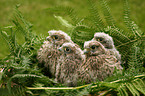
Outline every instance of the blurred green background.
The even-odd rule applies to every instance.
[[[84,16],[88,14],[88,9],[87,0],[0,0],[0,28],[6,27],[7,26],[12,25],[12,21],[11,20],[13,16],[15,4],[21,4],[20,8],[19,9],[22,13],[26,20],[31,22],[33,25],[33,32],[34,32],[38,35],[42,34],[46,36],[48,35],[48,30],[53,30],[51,29],[60,30],[66,31],[67,29],[58,22],[59,21],[54,18],[54,13],[47,10],[47,8],[50,8],[56,6],[68,6],[73,8],[77,11],[79,16]],[[145,18],[144,20],[145,13],[144,8],[145,10],[145,0],[129,0],[130,7],[131,11],[131,16],[132,20],[134,20],[136,24],[140,27],[142,31],[145,31],[144,24],[145,26]],[[123,22],[123,0],[107,0],[109,6],[111,10],[110,10],[112,15],[116,21],[117,25],[121,28],[124,28],[125,26]],[[8,53],[9,55],[8,47],[6,43],[3,39],[1,35],[0,36],[0,58],[4,58]],[[20,38],[17,39],[20,40]]]

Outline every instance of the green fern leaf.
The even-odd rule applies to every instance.
[[[14,33],[12,29],[10,29],[11,35],[8,35],[5,31],[1,31],[2,36],[7,43],[9,47],[9,49],[11,53],[11,54],[16,55],[16,50],[18,46],[16,40],[15,31]]]
[[[65,13],[65,15],[69,16],[70,18],[73,22],[73,26],[75,26],[79,24],[82,19],[77,17],[77,15],[75,14],[77,14],[74,10],[74,9],[70,7],[61,6],[57,6],[52,8],[46,8],[49,10],[54,12],[52,13],[62,13],[60,14]]]
[[[106,1],[104,0],[100,0],[100,2],[102,6],[101,6],[104,14],[105,16],[105,18],[107,22],[108,26],[110,26],[114,27],[115,25],[115,21],[112,16],[110,12],[110,8],[108,6]]]
[[[28,41],[29,39],[28,35],[26,31],[22,25],[21,23],[20,25],[20,23],[17,19],[16,17],[14,21],[13,19],[12,21],[15,25],[17,30],[17,32],[21,32],[25,37],[25,41]]]
[[[116,27],[112,28],[111,26],[106,27],[108,28],[103,28],[106,30],[104,31],[108,33],[114,38],[112,39],[117,39],[121,42],[123,43],[128,42],[131,40],[126,34],[124,34],[123,30],[120,29]],[[120,43],[119,44],[121,47]]]
[[[133,20],[131,23],[132,29],[134,32],[135,34],[136,32],[136,35],[140,38],[143,34],[143,33],[139,28],[134,22]]]
[[[124,87],[124,83],[121,87],[122,91],[123,91],[125,96],[128,96],[129,94],[128,95],[127,90],[125,86]]]
[[[39,76],[31,74],[16,74],[10,78],[7,83],[7,87],[10,93],[11,93],[11,85],[12,79],[17,78],[21,78],[30,77],[41,78],[41,76]]]
[[[97,30],[103,32],[104,25],[102,20],[100,16],[97,8],[92,0],[88,0],[89,8],[90,6],[89,10],[91,15],[90,20],[93,21],[91,22],[95,24],[96,28],[97,29],[99,29]]]
[[[124,21],[127,27],[131,34],[132,31],[133,35],[134,37],[135,35],[135,38],[139,37],[140,38],[142,34],[141,30],[139,30],[137,25],[130,19],[130,10],[128,2],[128,0],[124,0]]]
[[[129,89],[133,96],[137,96],[135,95],[140,96],[139,92],[135,89],[137,88],[133,88],[135,87],[130,83],[126,83],[128,84],[125,84],[128,89]]]
[[[25,26],[24,28],[26,28],[27,32],[30,33],[31,32],[32,24],[24,19],[23,15],[21,13],[18,9],[20,7],[16,6],[15,8],[16,16],[22,21]],[[30,35],[30,34],[29,33],[29,35]]]
[[[9,49],[12,49],[12,47],[10,43],[11,43],[9,37],[9,36],[6,32],[1,30],[1,34],[3,38],[4,38],[7,43],[9,47]]]
[[[117,89],[119,93],[117,94],[120,96],[128,96],[129,94],[128,95],[127,90],[125,86],[123,85],[125,84],[120,84],[122,85],[118,88]]]
[[[71,24],[67,22],[69,21],[67,21],[60,16],[56,16],[54,15],[55,18],[59,20],[57,21],[61,21],[59,22],[66,27],[73,29],[71,28],[75,27]]]
[[[123,90],[120,88],[118,88],[118,93],[119,91],[118,96],[124,96]]]
[[[32,29],[32,24],[24,19],[23,15],[21,13],[18,9],[18,6],[16,6],[15,9],[15,17],[12,21],[15,25],[18,32],[22,33],[22,35],[23,33],[25,37],[25,41],[31,41],[31,40],[33,36],[31,32],[32,32],[31,27]],[[24,24],[19,23],[21,22]]]
[[[134,79],[136,80],[132,81],[133,86],[143,94],[145,95],[145,91],[143,90],[145,90],[145,86],[144,82],[140,79]]]
[[[143,63],[141,59],[142,58],[144,58],[144,54],[142,54],[141,49],[135,45],[131,48],[130,56],[129,54],[128,61],[128,65],[129,69],[134,69],[132,73],[139,73],[144,71],[142,70],[143,68]]]
[[[84,96],[89,95],[89,91],[91,90],[91,86],[92,85],[88,86],[80,91],[80,92],[77,93],[77,96]]]

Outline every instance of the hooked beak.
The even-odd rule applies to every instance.
[[[90,52],[86,49],[85,48],[83,52],[85,53],[83,54],[88,54]]]
[[[46,39],[49,41],[51,41],[51,36],[48,36]]]
[[[100,39],[97,39],[98,42],[100,42]]]
[[[94,38],[90,41],[96,41],[96,39]]]
[[[60,51],[62,51],[61,47],[57,49],[59,50],[58,51],[62,52]]]
[[[93,38],[92,41],[96,41],[100,42],[100,41],[99,37],[98,39]]]

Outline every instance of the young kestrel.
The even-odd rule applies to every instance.
[[[55,76],[56,70],[57,62],[60,57],[61,53],[62,52],[58,51],[58,48],[64,43],[69,42],[73,43],[73,42],[70,37],[69,35],[64,32],[60,30],[58,31],[54,30],[50,30],[49,32],[48,30],[49,36],[45,39],[47,39],[38,51],[38,55],[37,58],[39,62],[40,63],[44,62],[44,66],[49,69],[50,72],[53,78]]]
[[[84,62],[85,56],[84,54],[83,56],[83,52],[79,47],[79,46],[73,43],[64,43],[59,49],[62,53],[62,55],[61,55],[59,60],[58,63],[56,71],[57,71],[56,74],[56,80],[61,83],[65,84],[67,86],[76,86],[77,84],[78,76],[78,72],[79,68],[82,64]]]
[[[114,71],[115,67],[119,70],[122,70],[122,68],[119,61],[118,61],[114,55],[110,55],[109,51],[106,50],[106,49],[100,42],[96,41],[86,41],[84,44],[84,53],[86,57],[86,61],[85,62],[82,66],[82,68],[81,75],[80,75],[82,79],[85,83],[95,82],[97,79],[101,81],[105,79],[107,77],[112,75]]]
[[[115,47],[113,40],[113,38],[107,34],[103,32],[98,32],[94,34],[94,38],[91,40],[96,41],[97,41],[101,43],[109,52],[110,50],[110,54],[113,55],[113,53],[115,57],[116,55],[117,60],[120,61],[121,61],[121,56]]]

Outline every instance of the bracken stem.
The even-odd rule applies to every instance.
[[[26,87],[27,89],[38,90],[44,89],[53,90],[66,90],[79,89],[86,87],[92,84],[88,84],[86,85],[75,87],[40,87],[34,88],[30,87]]]
[[[117,48],[128,44],[134,42],[136,42],[138,40],[145,41],[139,38],[142,38],[140,37],[136,39],[130,41],[117,46],[116,45]],[[145,38],[145,34],[144,36],[141,37],[144,38]]]
[[[92,84],[88,84],[86,85],[75,87],[39,87],[35,88],[31,87],[26,87],[26,89],[35,90],[47,89],[48,90],[67,90],[80,89],[88,86]],[[112,83],[116,83],[124,80],[122,79],[120,79],[115,81],[109,82]],[[145,75],[145,74],[140,75],[133,77],[135,78],[144,77]],[[93,88],[97,87],[97,85],[96,85],[92,86],[90,87]]]

